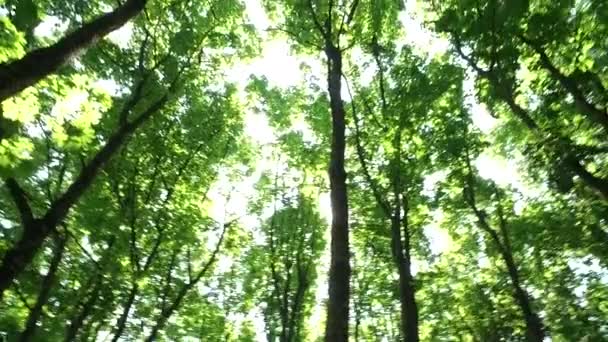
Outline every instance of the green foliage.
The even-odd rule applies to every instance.
[[[607,138],[608,130],[608,3],[600,0],[568,1],[530,0],[502,1],[445,0],[415,3],[424,15],[413,19],[450,41],[449,52],[425,55],[409,44],[399,18],[416,11],[395,0],[296,0],[251,2],[148,0],[145,11],[120,31],[124,39],[102,38],[54,73],[0,104],[0,255],[5,256],[29,228],[21,203],[27,203],[37,221],[46,217],[120,131],[151,114],[121,141],[29,263],[0,298],[0,331],[16,342],[33,317],[35,331],[30,341],[78,340],[241,341],[321,341],[330,254],[328,237],[331,218],[327,173],[332,135],[330,104],[322,62],[333,45],[342,55],[342,95],[346,112],[346,161],[350,224],[351,267],[350,336],[353,341],[395,341],[405,338],[401,326],[401,262],[407,262],[418,311],[420,341],[525,341],[528,324],[518,289],[528,297],[530,311],[540,317],[547,336],[554,341],[599,341],[608,339],[608,204]],[[52,42],[117,5],[110,1],[64,1],[8,0],[0,2],[0,63],[8,63]],[[285,88],[272,85],[269,75],[250,76],[244,84],[228,82],[242,65],[253,65],[270,40],[289,44],[301,65],[302,81]],[[273,137],[267,145],[257,146],[246,133],[264,125],[246,120],[250,112],[267,120]],[[270,27],[263,32],[246,19],[256,8],[269,16]],[[479,116],[493,115],[497,126],[482,131]],[[60,21],[60,29],[41,33],[37,26]],[[22,188],[24,200],[9,187],[12,179]],[[61,240],[67,241],[57,264],[52,266]],[[508,170],[488,165],[488,161],[505,161]]]

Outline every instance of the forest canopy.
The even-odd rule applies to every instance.
[[[602,0],[148,0],[90,1],[0,0],[0,341],[356,341],[608,341],[608,2]]]

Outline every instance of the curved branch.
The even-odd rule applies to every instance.
[[[358,117],[356,108],[352,94],[349,82],[345,75],[343,75],[349,95],[351,99],[351,104],[353,115],[353,120],[355,128],[355,139],[357,156],[361,165],[364,176],[368,184],[372,190],[372,192],[376,201],[388,218],[392,217],[390,206],[381,194],[379,186],[370,174],[367,162],[365,156],[365,152],[361,140],[361,136]]]
[[[35,84],[45,77],[55,72],[70,59],[73,55],[102,38],[106,35],[122,26],[128,21],[142,11],[146,4],[147,0],[128,0],[126,3],[112,12],[103,15],[84,25],[75,31],[68,34],[53,45],[32,51],[20,59],[6,64],[0,64],[0,102],[18,93],[24,89]]]
[[[5,180],[5,184],[8,189],[11,196],[17,208],[23,225],[25,229],[29,229],[29,228],[34,222],[34,218],[31,207],[29,203],[27,194],[24,189],[20,186],[14,178],[9,178]]]

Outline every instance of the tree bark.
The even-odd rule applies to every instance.
[[[77,29],[77,30],[66,35],[53,45],[35,50],[28,53],[21,59],[0,65],[0,103],[28,87],[33,85],[45,77],[55,72],[74,55],[123,25],[143,10],[148,0],[129,0],[113,11],[103,15]]]
[[[81,309],[78,313],[70,322],[66,330],[65,342],[69,342],[76,341],[79,332],[88,316],[91,314],[99,297],[99,292],[103,285],[103,279],[102,272],[100,269],[99,272],[96,276],[96,280],[92,290],[88,296],[86,302],[84,302]]]
[[[325,338],[325,342],[346,342],[348,338],[349,308],[350,283],[349,244],[348,205],[347,196],[345,162],[345,112],[341,94],[342,58],[341,51],[328,40],[324,51],[328,60],[328,88],[332,119],[332,139],[329,171],[330,187],[330,196],[332,211],[331,238],[331,261],[329,275],[329,294]]]
[[[42,315],[43,309],[49,298],[52,287],[54,285],[57,271],[64,254],[67,237],[59,237],[49,267],[47,274],[43,278],[40,291],[35,304],[30,313],[27,319],[26,325],[19,339],[22,342],[30,341],[33,337],[37,328],[37,323]]]
[[[505,220],[500,205],[498,211],[500,233],[503,235],[502,240],[499,234],[488,222],[486,213],[478,208],[475,196],[474,184],[474,180],[468,154],[466,154],[466,162],[468,171],[465,182],[465,200],[477,218],[477,222],[479,227],[490,236],[506,266],[513,290],[513,296],[520,309],[526,324],[526,336],[528,341],[535,342],[543,342],[545,335],[545,329],[541,319],[533,309],[531,303],[531,298],[521,285],[519,272],[513,256],[509,239]]]
[[[407,198],[402,197],[403,189],[401,182],[401,124],[392,143],[395,151],[393,158],[393,168],[392,183],[394,200],[393,209],[393,213],[391,217],[391,231],[392,253],[399,275],[399,289],[401,316],[401,335],[404,342],[418,342],[418,318],[417,305],[415,299],[415,291],[411,272],[410,243],[409,225],[407,216],[408,212]],[[401,234],[403,227],[403,238]],[[403,209],[403,218],[401,215]]]
[[[519,305],[525,321],[526,323],[526,336],[529,341],[538,342],[542,342],[545,336],[544,327],[539,316],[533,311],[530,298],[527,292],[522,287],[519,278],[519,273],[512,254],[505,250],[506,253],[503,253],[503,259],[507,267],[510,279],[514,288],[514,296]]]
[[[405,341],[412,341],[416,342],[419,340],[418,313],[417,304],[415,298],[415,289],[411,272],[409,227],[407,221],[407,206],[406,198],[402,194],[402,189],[400,172],[402,131],[401,122],[393,141],[393,147],[395,151],[392,157],[393,168],[391,178],[391,183],[394,200],[392,204],[382,195],[382,191],[370,173],[365,156],[365,152],[361,141],[359,121],[355,105],[351,102],[354,119],[356,150],[364,176],[370,187],[378,205],[389,220],[391,225],[391,250],[393,259],[399,275],[400,322],[401,337]],[[380,88],[379,86],[383,117],[387,116],[387,103],[382,78],[383,70],[378,51],[375,56],[380,76]],[[401,216],[401,208],[405,209],[403,218]],[[380,50],[376,42],[376,51]]]
[[[205,264],[202,269],[198,272],[194,278],[180,288],[177,295],[171,304],[165,308],[164,305],[160,315],[157,319],[155,324],[152,328],[150,333],[145,340],[147,342],[152,342],[157,339],[158,335],[174,312],[178,310],[183,300],[190,290],[204,277],[216,260],[227,231],[230,225],[234,223],[233,221],[223,224],[223,229],[217,244],[209,259]]]
[[[113,342],[117,342],[123,333],[126,326],[131,308],[133,305],[138,292],[138,287],[135,279],[133,285],[128,295],[127,300],[124,306],[123,311],[117,321],[115,330],[114,335],[111,341]]]
[[[401,318],[401,330],[403,341],[410,342],[415,342],[419,341],[418,334],[418,324],[417,305],[415,299],[415,290],[413,284],[413,278],[411,272],[411,262],[405,256],[400,231],[400,216],[398,215],[391,219],[391,234],[393,259],[397,268],[399,276],[399,291]]]

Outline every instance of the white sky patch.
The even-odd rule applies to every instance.
[[[441,227],[441,223],[444,217],[443,213],[439,210],[432,212],[432,220],[430,224],[426,225],[423,229],[424,234],[428,240],[430,249],[433,254],[438,255],[447,251],[453,246],[453,242],[447,230]]]
[[[106,79],[100,79],[95,82],[95,86],[101,89],[107,93],[111,96],[116,96],[123,92],[120,86],[114,80]]]
[[[261,56],[255,58],[247,63],[242,63],[235,65],[232,69],[227,72],[227,76],[230,81],[246,85],[251,75],[265,76],[272,85],[285,88],[299,84],[303,79],[303,74],[299,66],[304,60],[293,55],[290,50],[289,44],[284,40],[274,40],[265,42]]]
[[[293,122],[291,128],[296,131],[302,134],[302,138],[305,143],[316,143],[318,140],[314,133],[308,124],[304,119],[304,118],[300,116]]]
[[[34,36],[41,38],[50,38],[54,36],[59,35],[64,32],[68,28],[69,24],[69,20],[62,20],[55,16],[46,16],[39,25],[34,28]]]
[[[132,37],[133,33],[133,25],[130,21],[118,29],[108,34],[107,38],[113,43],[117,45],[122,48],[127,48]]]
[[[361,74],[358,80],[357,79],[358,83],[365,87],[371,83],[377,72],[377,65],[369,57],[365,55],[360,47],[354,46],[350,52],[352,58],[356,64],[363,68],[360,70]],[[364,62],[368,62],[367,68],[362,66]]]
[[[244,118],[245,124],[245,134],[251,138],[256,144],[260,145],[271,144],[276,142],[276,136],[272,128],[266,115],[259,113],[255,113],[251,111],[247,111]]]
[[[484,151],[474,162],[474,164],[482,178],[489,179],[495,182],[502,187],[512,187],[522,195],[515,198],[515,209],[516,213],[522,211],[525,206],[526,199],[538,197],[547,190],[545,184],[530,184],[521,173],[518,165],[523,157],[508,159],[492,154],[488,151]]]
[[[328,224],[331,224],[332,214],[331,207],[331,203],[329,191],[324,193],[319,194],[319,212],[322,218],[324,218]]]
[[[472,116],[471,117],[474,125],[482,132],[486,134],[490,133],[496,126],[499,120],[491,116],[486,106],[477,100],[475,86],[475,74],[470,69],[466,75],[463,85],[465,95],[464,102],[470,108]]]
[[[447,171],[437,171],[424,177],[423,184],[423,195],[430,197],[434,196],[436,192],[437,188],[437,183],[445,179],[448,173]]]
[[[421,20],[419,19],[422,15],[420,10],[417,5],[415,0],[405,0],[405,11],[399,12],[399,19],[403,26],[405,31],[405,43],[406,43],[429,54],[431,57],[445,52],[449,46],[449,42],[445,39],[439,37],[423,27]]]
[[[270,26],[270,21],[260,1],[258,0],[245,0],[246,13],[250,21],[262,35],[266,36],[266,31]]]
[[[499,120],[491,116],[485,105],[479,103],[476,101],[471,104],[471,112],[472,116],[471,117],[474,125],[478,128],[484,133],[490,133],[496,126]]]
[[[522,183],[517,171],[517,167],[512,160],[510,161],[490,155],[484,152],[474,162],[478,170],[481,177],[492,180],[501,186],[517,185]]]

